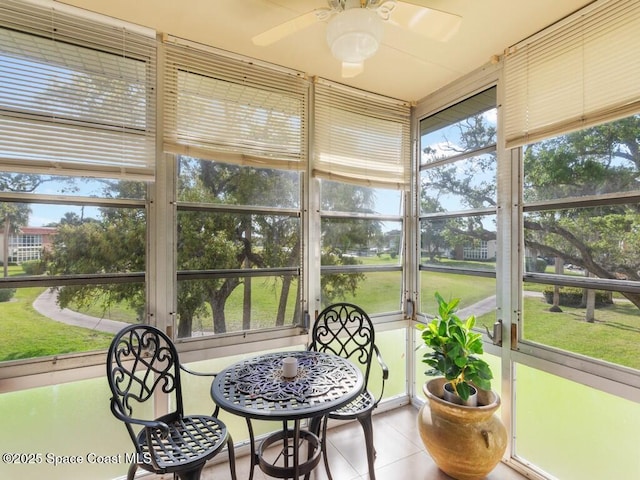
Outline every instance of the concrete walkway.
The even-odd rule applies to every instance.
[[[473,314],[477,317],[492,312],[496,311],[496,296],[492,295],[483,299],[476,303],[460,310],[456,313],[460,318],[464,320]],[[542,292],[530,291],[525,290],[523,293],[523,297],[533,297],[541,299],[539,300],[544,300],[544,296]]]
[[[485,314],[496,311],[496,296],[492,295],[476,303],[465,308],[459,310],[457,314],[462,320],[466,320],[470,315],[475,315],[477,318]]]
[[[57,293],[54,289],[48,288],[33,303],[34,309],[44,316],[56,321],[71,325],[109,333],[116,333],[124,327],[129,323],[93,317],[76,312],[66,308],[60,309],[56,302]]]

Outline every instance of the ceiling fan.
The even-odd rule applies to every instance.
[[[446,41],[456,33],[461,23],[461,16],[398,0],[327,0],[328,8],[315,9],[271,28],[253,37],[252,42],[259,46],[268,46],[290,35],[306,28],[320,21],[328,21],[326,35],[333,56],[342,62],[342,76],[346,78],[356,76],[364,70],[364,61],[375,54],[381,42],[385,23],[440,41]]]

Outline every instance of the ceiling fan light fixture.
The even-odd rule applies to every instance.
[[[351,8],[337,14],[330,21],[327,27],[327,41],[334,57],[344,63],[353,64],[360,64],[366,59],[374,55],[379,47],[383,32],[383,24],[376,12],[366,8]]]

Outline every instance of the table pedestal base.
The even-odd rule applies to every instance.
[[[299,476],[306,475],[312,471],[319,463],[321,451],[321,444],[319,438],[311,432],[304,430],[300,430],[298,435],[299,439],[295,439],[295,436],[292,431],[280,431],[270,435],[262,441],[258,450],[258,462],[262,471],[267,475],[278,478],[283,478],[298,479]],[[278,441],[282,441],[283,445],[281,450],[272,463],[265,458],[265,451]],[[300,457],[301,447],[305,442],[307,446],[306,454],[306,459],[303,463]],[[281,465],[275,464],[280,461]]]

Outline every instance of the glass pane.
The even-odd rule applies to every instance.
[[[196,202],[206,204],[224,204],[289,208],[300,208],[301,172],[239,166],[206,160],[202,160],[181,156],[179,160],[178,186],[177,193],[179,201],[188,202]]]
[[[571,209],[561,209],[539,212],[525,213],[524,221],[527,270],[603,278],[620,279],[636,281],[640,280],[640,240],[637,233],[640,229],[640,206],[636,204],[623,204],[598,207]],[[636,303],[640,306],[640,295]]]
[[[421,220],[420,225],[421,231],[421,265],[433,265],[433,266],[495,271],[495,267],[497,248],[496,232],[497,228],[495,215]]]
[[[193,146],[214,145],[218,151],[239,151],[263,157],[275,155],[279,158],[299,159],[302,152],[304,101],[302,97],[289,92],[282,92],[272,88],[251,86],[252,80],[235,82],[211,77],[201,70],[196,73],[177,70],[177,96],[178,137]]]
[[[97,178],[15,173],[0,171],[0,192],[7,192],[24,194],[28,196],[35,195],[54,195],[81,196],[103,198],[138,199],[142,200],[146,198],[147,190],[147,184],[144,182],[126,181],[114,179]],[[43,225],[50,222],[58,221],[62,215],[56,215],[51,218],[44,218],[33,225]]]
[[[144,310],[144,284],[140,283],[124,284],[66,286],[55,288],[36,287],[24,288],[0,288],[0,361],[4,361],[98,350],[106,350],[114,334],[128,324],[141,322]],[[17,270],[21,267],[10,267],[10,274]]]
[[[203,211],[178,211],[178,270],[185,270],[294,267],[300,266],[300,220],[294,217],[273,215],[249,215]]]
[[[524,187],[523,194],[526,202],[550,200],[572,197],[600,195],[640,190],[640,180],[638,164],[638,132],[640,128],[640,114],[607,124],[583,130],[527,146],[524,153]]]
[[[420,121],[421,147],[420,163],[423,165],[462,154],[475,151],[496,144],[497,111],[496,107],[496,88],[492,88]]]
[[[178,226],[177,265],[179,272],[217,270],[222,272],[206,273],[204,279],[179,281],[177,294],[178,308],[178,338],[278,327],[297,324],[302,318],[299,301],[301,294],[298,280],[301,261],[301,222],[298,216],[274,214],[251,214],[252,206],[274,208],[298,209],[300,204],[300,173],[233,165],[184,157],[179,158],[178,195],[181,202],[206,206],[222,204],[246,207],[235,210],[205,209],[194,211],[178,205]],[[226,274],[225,270],[251,269],[258,270],[268,268],[295,269],[295,273],[252,277],[239,277],[235,274]]]
[[[436,167],[420,170],[421,187],[420,192],[420,205],[422,214],[496,207],[496,169],[497,165],[495,153],[492,153],[473,157]]]
[[[401,260],[402,236],[402,222],[382,222],[375,220],[332,218],[324,217],[321,222],[322,241],[321,239],[322,256],[321,261],[322,265],[399,265]]]
[[[477,326],[482,328],[486,326],[490,328],[495,321],[496,299],[496,280],[493,278],[438,272],[422,271],[420,275],[421,290],[420,295],[420,311],[430,316],[434,316],[437,312],[437,303],[435,299],[436,291],[446,300],[457,298],[461,299],[458,312],[459,316],[468,316],[472,314],[476,315]]]
[[[145,114],[148,93],[144,86],[149,66],[144,62],[121,55],[113,54],[39,36],[22,33],[7,29],[0,29],[0,42],[13,47],[11,53],[0,56],[1,75],[6,81],[0,83],[1,107],[12,110],[22,110],[49,118],[68,118],[77,119],[97,125],[107,125],[145,130],[147,118]]]
[[[0,234],[0,256],[3,266],[0,278],[0,361],[106,349],[113,334],[127,324],[142,321],[145,309],[146,211],[144,207],[73,205],[63,203],[30,203],[34,195],[62,195],[96,197],[108,204],[111,199],[145,199],[146,183],[114,180],[102,180],[39,175],[0,173],[0,190],[19,194],[18,201],[0,202],[4,230],[8,235]],[[44,287],[3,288],[3,277],[23,277],[26,283],[38,276],[66,276],[72,283],[50,288]],[[121,274],[138,273],[140,278],[128,278],[112,283],[94,284],[87,281],[86,275]],[[28,201],[20,204],[20,198]]]
[[[537,284],[526,282],[524,286],[523,328],[521,334],[522,339],[625,366],[640,370],[640,358],[637,354],[637,346],[640,342],[640,309],[635,303],[637,295],[615,291],[591,290],[574,287],[564,287]]]
[[[144,208],[86,207],[67,205],[13,203],[0,203],[0,212],[5,212],[4,223],[10,233],[5,244],[4,234],[0,236],[1,244],[6,250],[7,264],[22,266],[22,273],[19,268],[14,273],[32,274],[69,275],[145,272],[146,212]],[[4,258],[6,252],[0,252],[0,259]]]
[[[637,433],[640,428],[640,417],[637,403],[516,363],[517,391],[513,423],[516,428],[515,455],[549,473],[554,478],[571,479],[640,478],[640,461],[637,455],[629,454],[636,451]]]
[[[67,274],[128,273],[145,271],[146,211],[141,209],[100,208],[100,217],[98,221],[75,224],[67,223],[57,226],[52,248],[46,255],[48,271],[50,275]]]
[[[230,277],[201,280],[178,281],[178,337],[183,338],[187,337],[226,333],[295,325],[302,317],[300,310],[300,285],[297,275],[249,277]]]
[[[325,211],[355,212],[360,213],[391,215],[402,215],[402,191],[389,189],[366,187],[345,183],[323,180],[321,183],[321,209]]]
[[[366,311],[370,316],[378,313],[397,312],[401,309],[402,287],[402,273],[398,271],[391,271],[387,272],[345,273],[323,273],[321,277],[322,295],[321,299],[323,307],[335,302],[345,301],[356,304]]]

